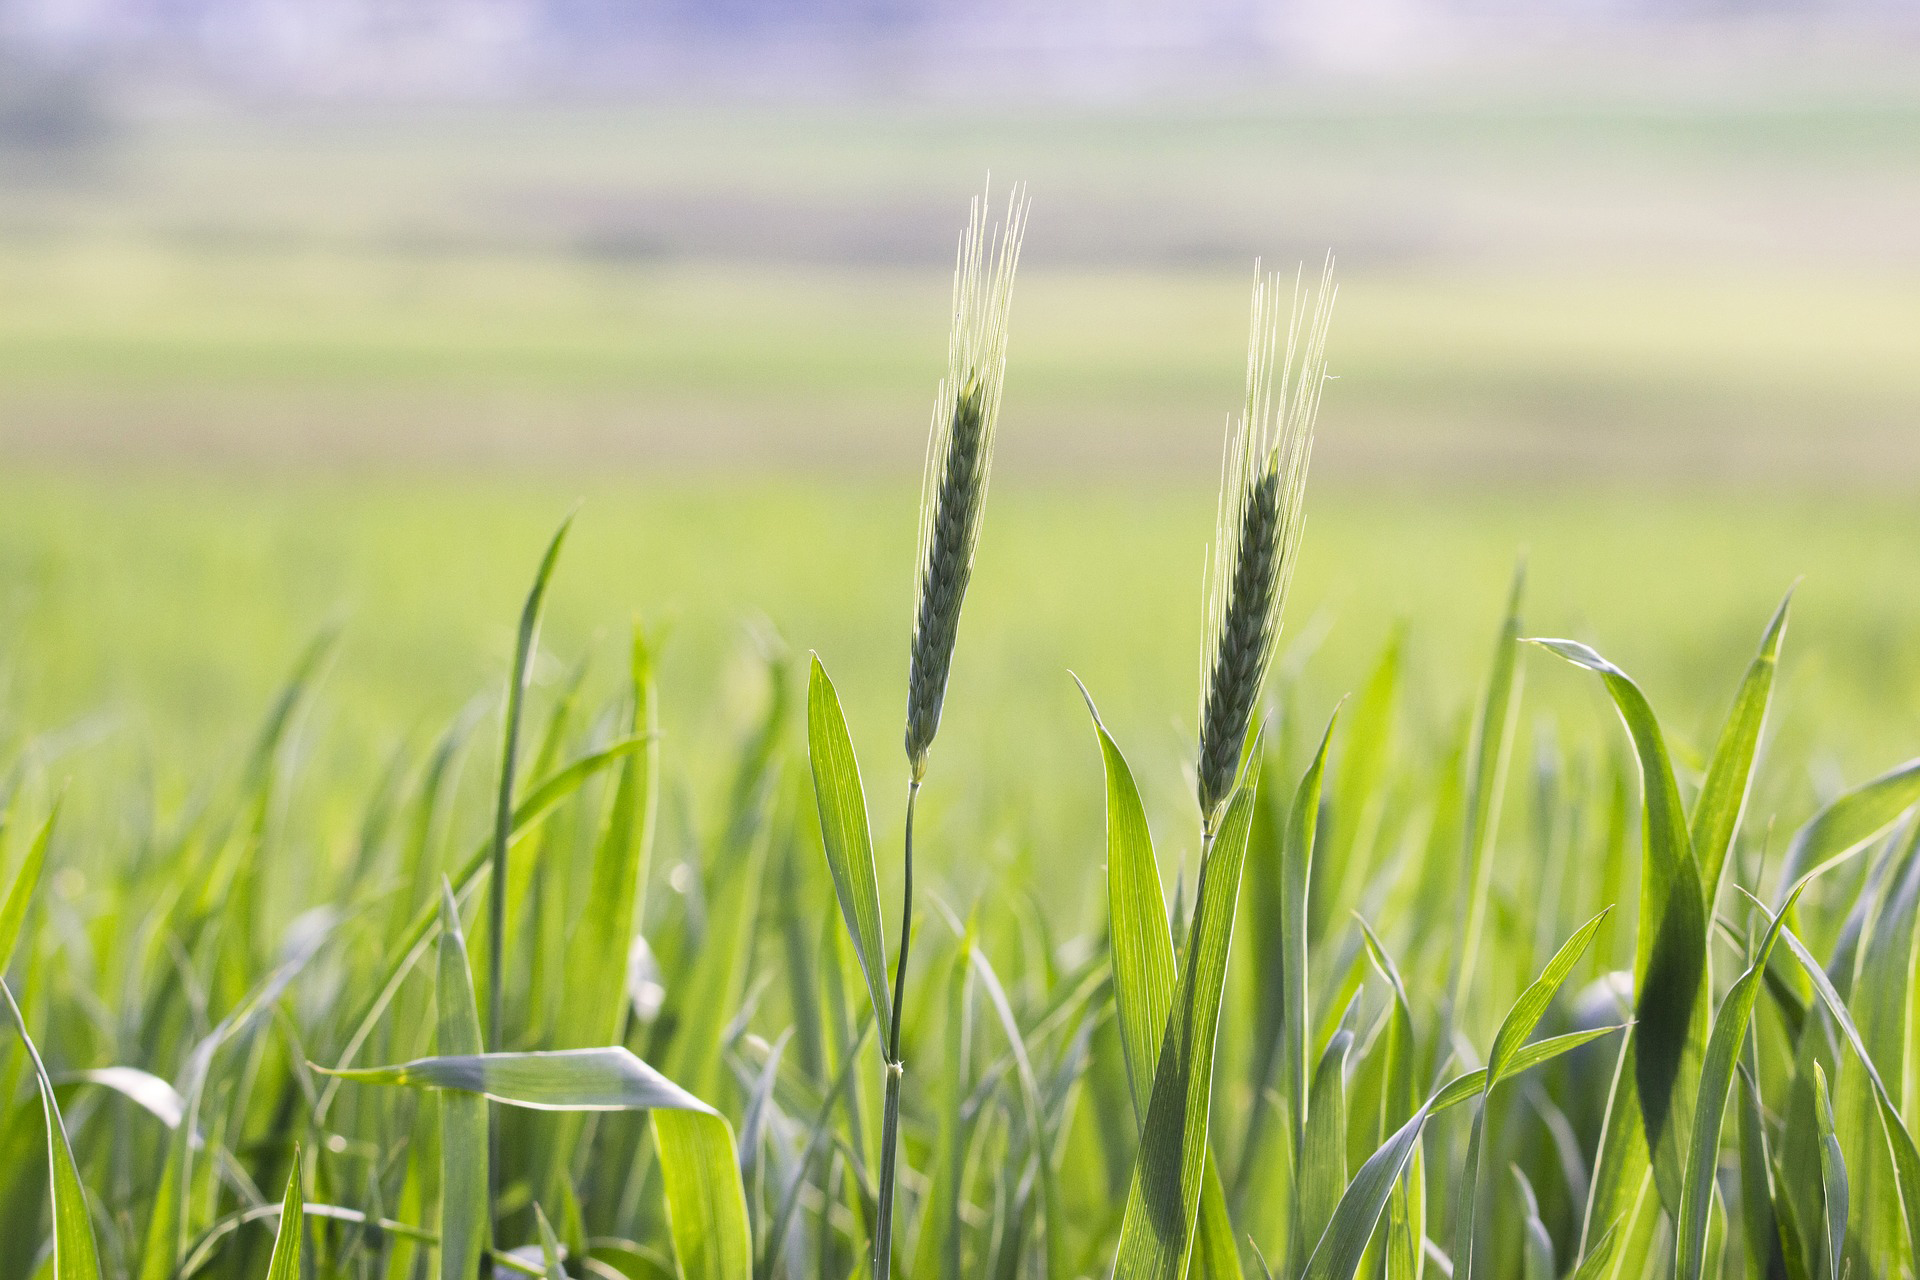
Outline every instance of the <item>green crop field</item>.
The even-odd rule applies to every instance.
[[[1911,993],[1920,887],[1920,446],[1919,269],[1898,247],[1915,197],[1911,103],[1861,97],[1720,111],[1463,102],[996,118],[691,109],[138,116],[100,150],[17,171],[0,190],[0,966],[0,1280],[934,1277],[1897,1277],[1920,1266],[1920,1016]],[[1346,256],[1303,535],[1270,668],[1236,684],[1203,608],[1222,428],[1240,403],[1249,245],[1315,261],[1328,239]],[[921,605],[916,473],[942,350],[955,203],[988,161],[1036,186],[978,553],[933,552],[972,567],[938,734],[911,805],[902,736],[943,617]],[[1253,699],[1244,764],[1216,698],[1222,683]],[[912,832],[911,957],[896,969]]]

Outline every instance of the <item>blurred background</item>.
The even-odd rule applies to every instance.
[[[1321,718],[1403,628],[1412,669],[1410,734],[1441,742],[1475,693],[1512,565],[1529,559],[1529,629],[1587,639],[1640,675],[1682,739],[1703,746],[1777,598],[1801,578],[1780,726],[1812,746],[1815,791],[1914,753],[1920,703],[1920,6],[1909,0],[1127,0],[1032,5],[987,0],[0,0],[0,719],[48,759],[135,761],[163,798],[233,759],[310,635],[342,631],[311,746],[319,777],[371,779],[398,741],[420,742],[504,673],[518,601],[544,538],[577,498],[587,499],[556,585],[544,683],[562,688],[582,656],[609,689],[632,616],[665,629],[669,758],[693,774],[734,746],[766,692],[760,656],[819,649],[842,687],[870,775],[895,777],[925,420],[943,364],[952,249],[974,192],[1027,182],[1034,206],[1015,309],[999,461],[942,751],[983,784],[953,798],[1013,842],[1069,841],[1097,861],[1098,765],[1066,668],[1085,677],[1170,821],[1187,822],[1177,770],[1193,734],[1201,570],[1223,428],[1238,397],[1252,266],[1338,257],[1342,289],[1285,671],[1304,720]],[[1589,684],[1540,661],[1529,715],[1607,722]],[[1063,799],[1028,820],[999,802],[1042,779]]]

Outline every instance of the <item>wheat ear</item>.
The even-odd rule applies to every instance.
[[[1216,529],[1207,569],[1197,792],[1205,832],[1211,834],[1232,791],[1260,690],[1273,653],[1285,597],[1297,557],[1304,516],[1304,490],[1323,384],[1327,380],[1326,339],[1337,288],[1329,255],[1316,288],[1308,292],[1298,271],[1286,306],[1280,275],[1256,273],[1252,301],[1244,409],[1227,430]]]

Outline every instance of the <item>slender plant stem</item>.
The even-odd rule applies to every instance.
[[[503,738],[501,773],[490,856],[488,978],[486,1049],[498,1053],[503,1049],[503,994],[508,850],[513,826],[513,801],[524,696],[530,672],[544,586],[558,542],[567,529],[564,523],[523,611],[509,683]],[[498,1124],[489,1124],[489,1214],[499,1199],[500,1156]],[[489,1244],[494,1239],[490,1225]]]
[[[506,905],[507,859],[523,685],[518,662],[509,690],[500,785],[492,850],[489,890],[488,1005],[486,1045],[489,1052],[501,1052],[503,1041],[502,995]],[[498,1124],[489,1124],[489,1217],[498,1200],[500,1169],[500,1148]],[[494,1235],[490,1225],[488,1237],[490,1243]]]
[[[503,1043],[502,994],[508,847],[511,833],[513,794],[517,764],[517,746],[521,715],[522,681],[516,677],[510,685],[503,749],[503,760],[490,858],[487,1045],[489,1052],[500,1052]]]
[[[917,780],[909,783],[904,842],[904,876],[902,918],[899,952],[895,972],[887,1056],[889,1062],[899,1063],[904,1001],[904,978],[909,958],[913,905],[913,879],[914,875],[913,838],[914,815],[920,784]]]
[[[874,1243],[874,1280],[889,1280],[893,1211],[896,1177],[900,1095],[904,1069],[901,1051],[905,976],[909,959],[913,902],[913,825],[920,780],[909,781],[904,840],[904,882],[900,946],[894,977],[890,1028],[885,1048],[886,1082],[878,1204]]]

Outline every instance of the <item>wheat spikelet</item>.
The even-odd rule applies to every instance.
[[[1227,432],[1215,538],[1208,562],[1197,790],[1205,831],[1211,833],[1232,789],[1252,717],[1278,633],[1284,599],[1297,556],[1304,515],[1304,490],[1321,392],[1327,376],[1325,346],[1336,289],[1329,256],[1317,287],[1309,297],[1297,272],[1289,306],[1282,308],[1280,276],[1256,274],[1252,303],[1244,411]]]
[[[1002,223],[990,227],[985,194],[973,201],[968,228],[960,242],[955,273],[947,374],[937,393],[923,482],[918,558],[920,581],[912,640],[905,748],[915,782],[924,775],[927,753],[936,735],[984,507],[1003,381],[1008,313],[1027,209],[1024,188],[1015,186]]]

